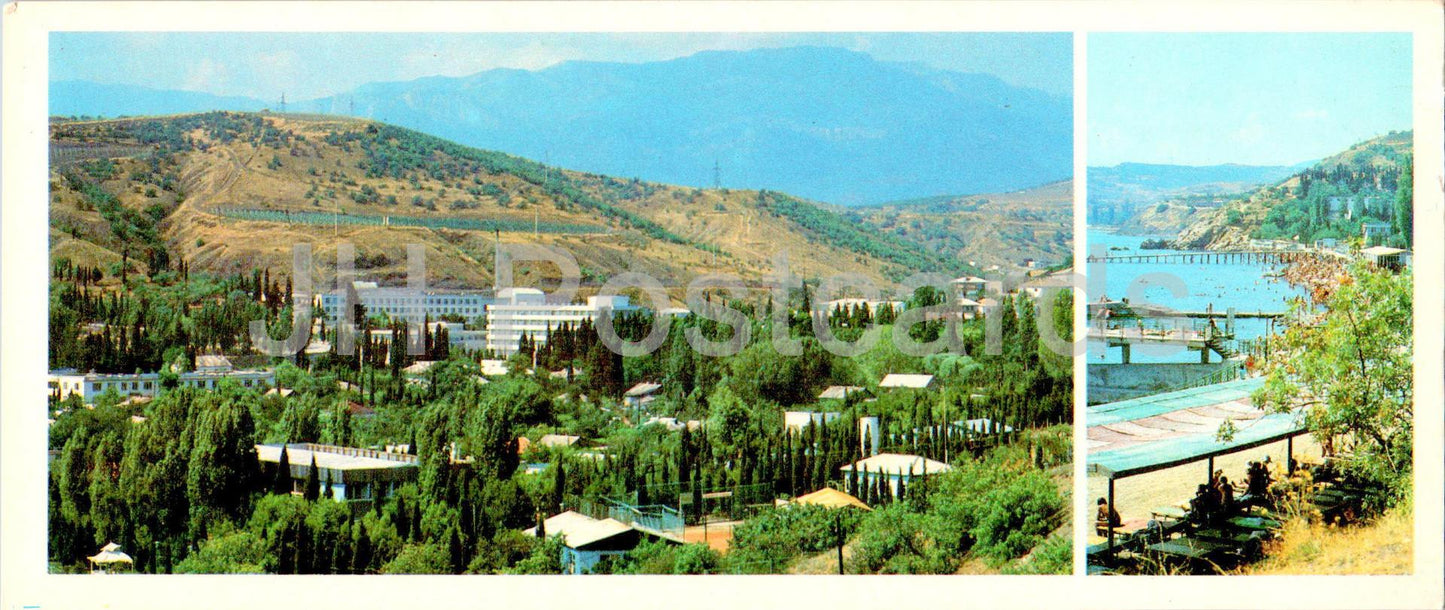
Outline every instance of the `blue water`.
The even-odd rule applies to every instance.
[[[1214,310],[1222,312],[1232,307],[1239,311],[1282,311],[1287,309],[1289,300],[1304,293],[1279,278],[1265,277],[1281,270],[1281,266],[1255,263],[1191,264],[1159,263],[1120,263],[1108,265],[1091,263],[1085,271],[1089,276],[1088,298],[1094,302],[1104,295],[1113,300],[1127,297],[1131,303],[1147,303],[1180,310],[1201,311],[1212,305]],[[1093,228],[1088,234],[1088,247],[1090,255],[1097,254],[1100,246],[1110,255],[1171,253],[1176,250],[1140,250],[1139,246],[1147,239],[1167,239],[1171,236],[1147,236],[1121,235]],[[1179,347],[1137,345],[1132,349],[1131,362],[1199,362],[1199,354]],[[1255,339],[1268,333],[1269,321],[1264,319],[1236,319],[1235,326],[1236,339]],[[1118,363],[1121,359],[1121,349],[1109,349],[1101,342],[1089,341],[1089,363]],[[1199,328],[1205,320],[1146,321],[1147,328]],[[1177,283],[1184,293],[1176,297],[1170,287]],[[1211,354],[1211,361],[1217,361],[1219,355]],[[1128,250],[1109,250],[1114,247],[1128,248]]]

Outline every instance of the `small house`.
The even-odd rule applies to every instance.
[[[648,382],[640,382],[628,390],[624,395],[624,402],[627,407],[635,409],[645,409],[654,401],[658,398],[658,392],[662,386],[660,384]]]
[[[608,556],[620,556],[637,547],[641,539],[641,532],[613,518],[598,519],[573,511],[568,511],[550,517],[543,521],[540,528],[532,528],[526,531],[529,535],[546,537],[561,536],[563,546],[561,558],[564,574],[589,574],[600,560]]]

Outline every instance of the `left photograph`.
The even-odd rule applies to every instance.
[[[1073,35],[1042,33],[59,33],[49,34],[48,571],[69,574],[1064,574],[1072,572],[1073,261]]]

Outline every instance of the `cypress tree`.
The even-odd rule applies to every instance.
[[[353,534],[355,551],[353,557],[351,573],[356,574],[366,574],[369,570],[372,552],[370,539],[363,522],[357,522],[354,527]]]
[[[552,499],[552,504],[560,512],[562,511],[566,482],[566,475],[563,463],[559,456],[555,464]]]
[[[450,534],[448,540],[448,551],[450,560],[451,568],[453,574],[460,574],[465,571],[467,562],[457,529],[454,525],[450,530]]]
[[[303,494],[304,499],[310,502],[317,500],[320,492],[318,468],[314,453],[313,454]]]
[[[286,446],[283,444],[280,455],[272,491],[277,494],[289,494],[293,487],[290,470],[289,455]]]

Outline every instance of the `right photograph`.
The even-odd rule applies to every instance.
[[[1087,555],[1088,574],[1410,574],[1413,570],[1413,164],[1411,34],[1314,33],[1111,33],[1088,35],[1087,141],[1087,486],[1093,518]]]

